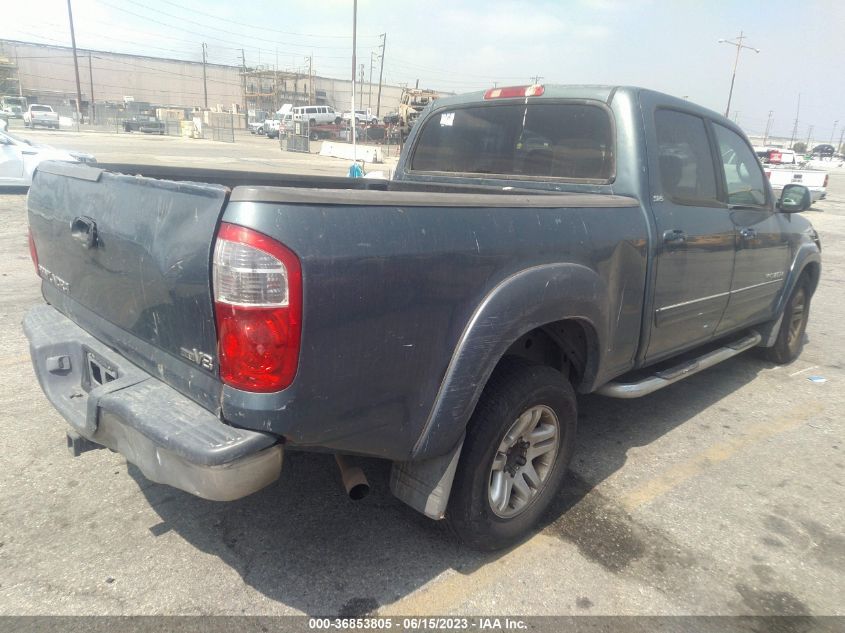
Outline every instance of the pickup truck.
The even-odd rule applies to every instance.
[[[788,184],[777,201],[745,135],[722,115],[665,94],[629,87],[532,85],[441,98],[425,108],[407,141],[392,180],[294,176],[165,167],[41,164],[27,198],[31,250],[46,304],[33,307],[24,320],[35,372],[47,397],[69,424],[68,444],[73,454],[104,446],[119,452],[151,479],[212,500],[232,500],[252,493],[278,479],[287,450],[334,453],[350,497],[361,497],[368,487],[354,456],[378,457],[391,463],[390,488],[397,497],[434,520],[445,518],[469,546],[492,550],[517,542],[535,525],[560,485],[575,446],[578,392],[625,399],[643,396],[754,347],[776,364],[798,357],[821,267],[819,238],[801,212],[810,202],[807,188]]]
[[[805,166],[790,166],[786,165],[780,166],[764,165],[764,170],[776,195],[780,193],[786,184],[801,184],[809,189],[813,203],[826,197],[826,189],[829,177],[826,170],[809,168]]]
[[[23,115],[24,126],[34,128],[37,126],[47,127],[53,129],[59,129],[59,117],[58,113],[54,112],[51,106],[38,104],[31,104]]]

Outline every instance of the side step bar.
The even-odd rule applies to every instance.
[[[636,383],[609,382],[595,392],[604,396],[627,399],[638,398],[654,392],[735,356],[759,344],[762,337],[757,332],[753,332],[744,337],[727,345],[696,358],[665,370],[660,371]]]

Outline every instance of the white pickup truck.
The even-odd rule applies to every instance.
[[[54,112],[51,106],[38,104],[31,104],[23,115],[23,120],[26,127],[34,128],[38,125],[54,129],[59,129],[59,117],[58,113]]]
[[[826,197],[826,187],[828,183],[828,171],[820,169],[799,168],[795,166],[784,166],[764,165],[764,171],[774,191],[778,196],[786,184],[799,184],[807,187],[810,191],[813,203]]]

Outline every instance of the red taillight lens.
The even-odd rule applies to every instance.
[[[513,86],[509,87],[495,88],[487,90],[484,95],[485,100],[500,98],[512,98],[536,96],[541,96],[544,92],[544,85],[533,84],[531,85]]]
[[[291,384],[297,371],[301,331],[302,293],[301,267],[296,255],[280,243],[258,232],[231,224],[222,224],[218,233],[213,262],[213,282],[218,335],[218,350],[221,380],[235,388],[256,392],[269,392],[282,390]]]
[[[28,234],[29,251],[32,260],[35,267],[36,274],[40,275],[39,271],[38,256],[36,247],[32,233],[31,229],[29,229]]]

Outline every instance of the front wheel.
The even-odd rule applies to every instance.
[[[798,281],[789,298],[784,309],[781,325],[775,344],[771,347],[762,350],[765,357],[772,362],[779,364],[787,364],[793,362],[800,354],[802,350],[805,331],[808,322],[811,296],[810,281],[804,274]]]
[[[576,431],[577,407],[574,391],[565,376],[550,367],[533,365],[516,358],[506,358],[497,367],[484,390],[469,425],[448,505],[446,518],[454,531],[468,546],[481,550],[496,550],[513,544],[525,536],[535,525],[554,497],[562,481],[573,450]]]

